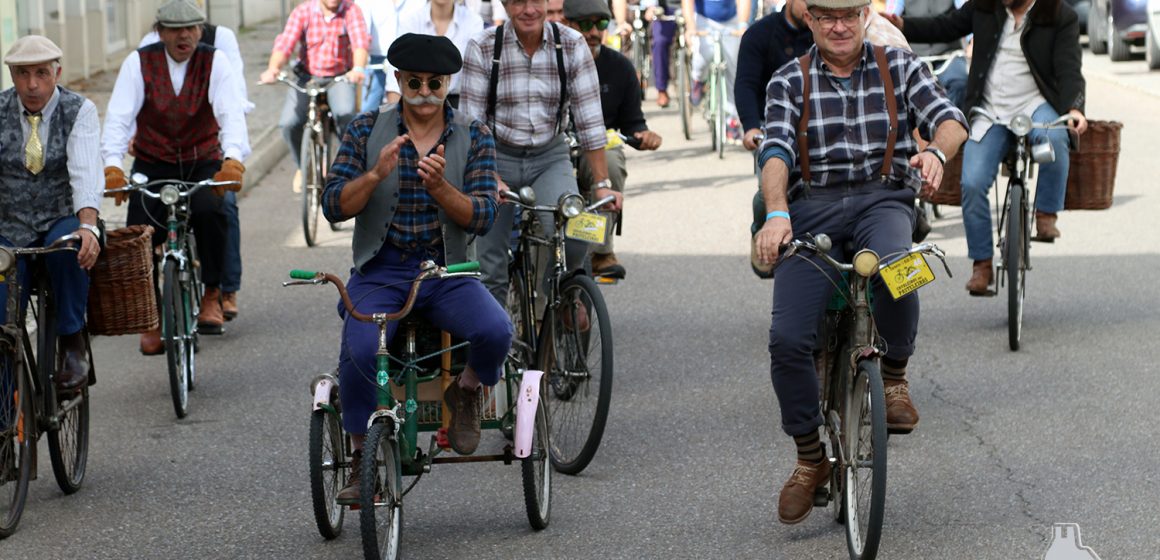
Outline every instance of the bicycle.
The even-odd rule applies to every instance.
[[[89,386],[96,382],[87,328],[84,335],[90,366],[88,383],[72,392],[60,393],[56,390],[53,379],[57,362],[56,305],[47,273],[38,260],[27,269],[33,277],[30,294],[37,301],[30,305],[36,334],[29,333],[27,309],[21,309],[22,291],[17,259],[61,251],[76,251],[79,238],[71,233],[42,248],[0,247],[0,279],[8,286],[7,311],[8,322],[0,327],[0,540],[14,533],[24,510],[30,480],[37,478],[37,442],[47,433],[49,454],[55,479],[62,492],[69,496],[79,490],[86,474],[89,443]]]
[[[796,239],[788,244],[777,264],[791,257],[804,258],[825,275],[821,266],[800,253],[814,254],[840,274],[840,281],[830,280],[835,289],[819,329],[815,359],[821,383],[820,401],[825,435],[828,439],[827,459],[833,468],[827,488],[819,488],[814,498],[816,507],[831,505],[835,520],[845,525],[849,556],[856,560],[875,558],[880,542],[884,512],[887,465],[887,430],[884,388],[879,362],[885,351],[877,333],[872,313],[871,278],[878,274],[895,298],[901,298],[935,279],[923,255],[933,255],[939,258],[950,276],[943,252],[934,244],[923,243],[900,253],[881,258],[871,249],[856,251],[850,263],[843,263],[830,256],[833,241],[824,234],[812,236],[812,240]],[[899,270],[905,271],[901,282],[897,282]],[[920,271],[908,276],[910,266]]]
[[[647,27],[643,14],[648,8],[642,6],[638,3],[627,7],[633,12],[632,27],[629,44],[632,52],[631,59],[637,75],[637,79],[640,86],[640,97],[644,101],[652,69],[651,64],[651,44]]]
[[[1068,115],[1064,115],[1047,124],[1034,123],[1029,115],[1018,115],[1006,122],[981,108],[976,107],[970,111],[971,118],[981,117],[996,125],[1005,127],[1017,138],[1004,160],[1003,165],[1009,178],[1006,191],[1001,200],[996,199],[996,210],[999,216],[997,230],[999,255],[998,276],[1008,286],[1008,337],[1010,350],[1018,351],[1020,347],[1027,272],[1032,269],[1029,253],[1030,248],[1033,205],[1029,202],[1027,181],[1034,177],[1033,164],[1052,163],[1055,159],[1054,147],[1048,142],[1032,145],[1029,134],[1034,129],[1050,129],[1067,128]]]
[[[507,307],[514,326],[513,350],[527,360],[538,364],[547,377],[547,396],[550,402],[551,460],[556,470],[565,474],[578,474],[591,462],[601,441],[610,405],[613,374],[613,345],[610,321],[604,299],[594,280],[582,271],[568,271],[565,264],[565,237],[600,244],[607,233],[606,218],[590,212],[614,199],[610,195],[586,207],[580,194],[564,194],[555,205],[537,205],[532,187],[523,187],[517,192],[504,192],[506,200],[516,205],[520,215],[520,233],[510,261]],[[555,214],[556,231],[550,236],[541,235],[536,213]],[[546,260],[536,249],[551,251],[555,261],[544,286],[539,266]],[[588,324],[586,330],[582,327],[585,316]]]
[[[177,418],[184,418],[188,415],[189,391],[194,389],[196,379],[195,356],[199,346],[197,319],[204,290],[200,276],[200,262],[190,220],[189,200],[198,190],[208,187],[222,187],[236,191],[241,189],[238,182],[206,180],[195,182],[166,179],[151,181],[141,173],[134,173],[130,180],[131,184],[125,187],[105,191],[106,197],[118,193],[140,192],[143,196],[160,201],[167,207],[167,240],[163,247],[161,257],[161,319],[162,335],[167,361],[171,398]]]
[[[380,333],[376,359],[377,410],[369,417],[361,466],[360,529],[365,558],[390,560],[397,557],[402,526],[403,498],[436,463],[520,462],[525,506],[530,524],[535,531],[546,528],[550,519],[551,495],[551,471],[547,463],[550,436],[543,373],[526,368],[528,363],[511,354],[504,366],[503,387],[484,388],[482,430],[501,430],[509,441],[499,454],[439,457],[450,445],[445,433],[451,417],[442,402],[443,391],[452,381],[455,353],[468,347],[467,341],[452,345],[449,333],[440,334],[421,321],[408,318],[422,281],[467,276],[478,277],[478,262],[441,267],[427,260],[412,283],[408,298],[398,312],[365,314],[357,311],[341,279],[330,273],[293,270],[284,286],[334,284],[351,319],[377,324]],[[320,534],[330,540],[341,533],[344,508],[335,501],[351,463],[345,460],[350,445],[342,436],[338,382],[334,375],[325,374],[312,381],[312,421],[310,450],[312,503]],[[401,321],[400,330],[392,345],[385,342],[388,323]],[[426,453],[419,446],[419,432],[434,432]],[[404,476],[416,477],[404,490],[402,480]]]
[[[709,37],[713,44],[713,56],[709,66],[709,78],[706,86],[708,103],[704,105],[703,114],[709,124],[712,149],[717,153],[719,159],[724,159],[724,148],[726,141],[727,118],[730,116],[726,114],[727,89],[731,87],[727,79],[727,64],[724,58],[724,50],[722,38],[725,33],[721,30],[716,29],[708,31],[698,31],[697,35],[703,37]]]
[[[683,133],[686,140],[691,140],[693,107],[691,100],[691,55],[686,36],[686,22],[681,10],[677,8],[672,15],[657,14],[656,19],[660,21],[672,21],[676,23],[676,30],[674,39],[676,43],[671,62],[674,67],[673,75],[677,84],[677,96]]]

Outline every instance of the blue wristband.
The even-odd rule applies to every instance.
[[[790,214],[785,211],[772,211],[767,213],[765,218],[767,221],[775,217],[781,217],[787,219],[785,220],[790,220]]]

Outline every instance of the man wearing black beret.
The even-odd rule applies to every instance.
[[[459,71],[463,60],[453,43],[445,37],[407,33],[394,41],[386,55],[403,90],[400,103],[360,114],[346,130],[323,195],[323,213],[333,223],[355,218],[352,247],[354,263],[347,289],[363,313],[396,312],[405,301],[422,262],[432,260],[439,264],[454,264],[474,259],[474,249],[468,237],[489,232],[495,219],[497,187],[494,138],[481,122],[452,109],[445,101],[451,75]],[[436,327],[471,343],[467,366],[443,395],[452,417],[448,435],[453,451],[471,455],[480,439],[479,406],[480,385],[495,386],[511,343],[513,328],[506,312],[476,278],[449,278],[422,284],[413,310]],[[379,333],[376,325],[349,320],[344,327],[339,369],[344,428],[352,436],[354,461],[346,487],[336,496],[340,504],[358,504],[361,451],[368,418],[376,406],[376,387],[366,374],[376,371],[375,358]],[[396,327],[392,323],[386,336],[393,338]]]

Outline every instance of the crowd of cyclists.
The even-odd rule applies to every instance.
[[[1042,123],[1067,115],[1077,134],[1086,129],[1076,14],[1060,0],[918,0],[880,5],[867,0],[787,0],[775,6],[741,0],[641,0],[650,21],[654,99],[660,110],[670,106],[672,23],[654,16],[682,11],[694,50],[692,98],[699,101],[712,46],[698,31],[721,30],[727,62],[729,137],[755,154],[760,165],[750,252],[755,273],[777,277],[769,344],[771,377],[781,411],[782,428],[797,444],[797,462],[779,498],[779,519],[797,524],[811,512],[814,492],[830,479],[819,428],[813,332],[829,291],[802,265],[777,266],[779,247],[808,232],[885,254],[909,248],[916,220],[915,197],[939,188],[947,160],[963,150],[962,205],[972,270],[968,293],[983,296],[994,281],[987,194],[1012,138],[1008,131],[968,117],[976,106],[1005,119],[1023,113]],[[631,32],[626,0],[425,0],[307,0],[294,9],[274,43],[261,82],[272,83],[287,69],[299,79],[346,77],[327,97],[343,134],[324,194],[324,215],[334,222],[353,219],[351,293],[374,293],[363,312],[389,311],[405,294],[391,289],[429,258],[443,265],[478,259],[484,277],[444,285],[422,298],[426,318],[472,342],[472,361],[444,395],[453,415],[450,441],[456,452],[471,454],[479,438],[478,387],[495,384],[513,329],[504,309],[513,212],[500,193],[530,186],[544,202],[578,191],[593,200],[612,195],[607,212],[623,212],[628,160],[622,145],[657,151],[663,140],[644,120],[641,84],[628,57],[604,45],[607,35]],[[100,189],[120,189],[134,172],[156,179],[244,181],[250,142],[245,125],[249,104],[234,33],[210,24],[196,0],[170,0],[158,10],[153,33],[122,63],[101,132],[93,102],[59,85],[63,52],[46,37],[22,37],[4,57],[16,87],[0,93],[0,245],[37,246],[74,232],[81,242],[76,256],[46,258],[60,302],[61,392],[83,385],[87,369],[75,335],[82,329],[89,270],[100,252],[98,219]],[[205,291],[197,321],[200,333],[219,334],[237,313],[241,260],[235,194],[219,188],[202,190],[190,201]],[[876,285],[877,325],[890,350],[881,358],[889,426],[895,434],[915,430],[919,415],[907,391],[907,364],[918,328],[918,295],[895,300]],[[360,384],[376,344],[371,330],[345,332],[338,359],[348,432],[358,438],[373,405],[372,389]],[[1037,240],[1051,242],[1061,235],[1056,221],[1068,172],[1068,134],[1039,132],[1035,140],[1055,144],[1056,161],[1042,165],[1035,214]],[[625,279],[627,275],[610,242],[595,249],[577,241],[564,254],[568,268]],[[297,159],[306,109],[306,95],[288,90],[279,123],[290,152]],[[128,224],[154,224],[156,245],[165,241],[159,201],[128,195]],[[164,353],[159,330],[141,334],[141,353]],[[950,64],[937,77],[918,55],[945,55]],[[574,170],[570,137],[582,154]],[[342,499],[358,495],[354,476]],[[569,328],[587,330],[582,313]],[[553,231],[552,216],[542,216],[544,231]]]

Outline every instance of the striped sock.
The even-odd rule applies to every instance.
[[[819,463],[825,458],[824,449],[816,430],[805,435],[799,436],[793,436],[797,449],[798,459],[812,463]]]
[[[881,361],[881,372],[883,381],[903,381],[905,378],[908,358],[898,359],[892,359],[884,356]]]

